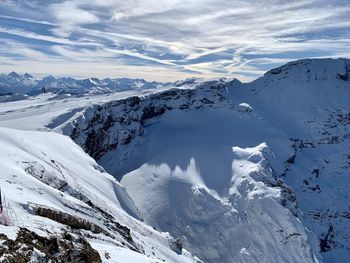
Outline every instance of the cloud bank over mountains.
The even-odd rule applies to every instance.
[[[193,76],[201,77],[233,76],[245,81],[252,80],[267,70],[291,60],[308,57],[350,57],[350,1],[334,1],[312,0],[287,2],[275,0],[253,1],[223,0],[165,0],[161,1],[147,0],[132,0],[124,1],[110,0],[32,1],[6,0],[0,2],[0,72],[8,72],[14,70],[21,72],[27,71],[39,74],[71,75],[77,77],[84,77],[94,75],[98,77],[142,77],[151,80],[169,81]]]

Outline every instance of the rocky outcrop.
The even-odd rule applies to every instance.
[[[345,72],[343,73],[339,73],[337,74],[337,78],[342,80],[344,81],[348,81],[350,78],[350,64],[347,64],[345,68]]]
[[[98,252],[92,248],[88,241],[85,238],[78,234],[65,233],[61,236],[56,236],[44,237],[25,228],[20,228],[20,229],[15,240],[11,240],[5,234],[0,234],[0,248],[1,262],[6,263],[46,262],[68,262],[77,263],[81,262],[92,263],[98,263],[102,262],[101,258]]]
[[[333,242],[334,234],[334,230],[332,225],[330,225],[327,232],[320,240],[320,251],[323,252],[327,252],[331,250],[332,246],[333,244],[334,246],[334,240]]]
[[[74,229],[81,229],[88,230],[94,233],[98,234],[102,232],[106,232],[106,234],[108,234],[107,232],[97,225],[90,222],[81,218],[59,211],[48,208],[41,207],[37,207],[35,211],[36,215],[48,218],[62,224],[69,226]]]
[[[91,222],[82,218],[60,211],[54,210],[50,208],[44,207],[35,207],[35,213],[36,215],[48,218],[52,220],[70,227],[73,229],[81,229],[90,231],[93,233],[98,234],[102,233],[107,236],[113,237],[108,231],[98,225]],[[106,227],[110,229],[114,232],[119,233],[128,243],[132,245],[131,249],[138,251],[138,250],[134,242],[130,232],[130,229],[113,220],[109,215],[108,225],[106,222]],[[100,211],[105,218],[107,213],[101,210]]]

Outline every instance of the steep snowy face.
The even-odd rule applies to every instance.
[[[169,234],[159,233],[138,220],[141,216],[130,197],[122,186],[79,147],[67,137],[55,133],[45,132],[21,131],[12,129],[0,128],[0,155],[2,171],[0,177],[1,184],[2,206],[0,213],[0,253],[2,262],[86,262],[124,262],[128,257],[136,260],[131,262],[199,262],[196,258],[190,255],[187,251],[176,246],[176,241]]]
[[[280,67],[271,70],[265,73],[264,77],[268,80],[277,80],[286,79],[299,81],[300,83],[317,81],[318,79],[323,81],[328,80],[332,81],[337,80],[348,81],[350,76],[350,59],[305,59],[301,60],[290,62]]]
[[[291,191],[284,184],[273,177],[271,168],[267,158],[271,158],[266,145],[262,144],[256,147],[243,149],[238,147],[232,147],[232,160],[230,176],[225,177],[218,168],[218,173],[210,175],[225,185],[224,192],[220,195],[212,188],[208,188],[205,182],[209,178],[203,178],[202,167],[197,163],[195,157],[190,160],[188,166],[183,168],[179,165],[172,167],[165,163],[159,165],[146,163],[138,169],[124,176],[122,182],[130,191],[146,222],[161,229],[166,229],[175,236],[183,238],[185,246],[198,255],[206,262],[314,262],[313,256],[304,227],[292,213],[284,206],[287,202],[291,204]],[[212,162],[208,159],[208,166]]]
[[[343,141],[335,140],[331,142],[314,144],[313,146],[305,145],[297,149],[294,163],[289,166],[285,173],[284,180],[294,189],[299,207],[303,213],[304,224],[313,232],[316,234],[319,240],[319,248],[322,253],[325,262],[344,262],[348,260],[350,247],[349,248],[350,218],[349,198],[350,176],[350,160],[349,145],[350,141],[347,139]]]
[[[350,123],[349,119],[350,107],[350,88],[349,73],[350,59],[328,60],[306,60],[290,63],[276,70],[277,74],[268,73],[265,78],[260,79],[250,85],[256,94],[258,100],[269,102],[262,106],[260,110],[266,112],[265,116],[270,116],[285,127],[289,125],[290,129],[289,134],[294,151],[293,157],[285,166],[285,170],[280,173],[288,185],[293,186],[299,207],[303,213],[304,224],[319,238],[319,249],[322,253],[325,262],[341,262],[346,261],[349,255],[350,229],[349,212],[349,197],[348,193],[349,177],[348,147],[350,135]],[[283,115],[275,113],[283,111]]]
[[[341,75],[345,76],[349,70],[350,60],[344,59],[333,60],[329,59],[320,60],[303,60],[289,63],[270,72],[279,72],[275,74],[268,73],[263,77],[245,86],[249,92],[245,95],[251,104],[255,104],[255,110],[287,132],[288,136],[292,139],[301,139],[304,141],[328,143],[333,140],[343,140],[347,137],[348,129],[346,120],[350,109],[349,99],[350,85],[350,81],[345,78],[338,77]]]
[[[303,60],[290,63],[267,74],[262,78],[246,86],[252,93],[248,95],[256,110],[280,129],[284,129],[289,138],[294,153],[281,165],[276,164],[276,171],[286,183],[292,187],[295,192],[298,205],[303,214],[302,218],[305,226],[317,236],[320,250],[325,262],[339,262],[346,261],[349,255],[349,218],[347,214],[349,213],[347,188],[349,175],[347,158],[350,133],[349,117],[350,107],[350,82],[348,78],[350,59],[326,60]]]
[[[263,77],[247,85],[251,89],[266,101],[275,104],[274,107],[278,104],[285,104],[286,109],[304,111],[304,114],[314,114],[311,107],[313,106],[321,110],[326,110],[331,107],[335,108],[338,107],[347,106],[344,96],[348,95],[348,91],[350,84],[348,77],[350,73],[350,60],[346,59],[321,59],[319,60],[302,60],[289,63],[279,68],[270,71]]]

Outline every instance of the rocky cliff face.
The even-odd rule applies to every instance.
[[[238,84],[237,81],[227,82],[223,80],[207,82],[201,84],[195,89],[172,89],[158,93],[143,97],[137,96],[111,102],[90,108],[85,111],[82,116],[78,118],[69,126],[64,129],[64,133],[69,134],[72,139],[81,146],[90,155],[98,161],[104,154],[118,149],[118,146],[128,144],[137,137],[142,136],[144,131],[145,122],[150,119],[158,117],[166,112],[176,110],[188,111],[189,110],[199,110],[209,108],[227,108],[233,106],[226,96],[228,88],[234,83]]]

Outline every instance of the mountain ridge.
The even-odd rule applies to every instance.
[[[56,78],[51,75],[41,78],[36,78],[28,73],[20,75],[13,71],[7,74],[0,74],[0,94],[10,94],[15,93],[31,95],[39,94],[43,87],[49,92],[78,94],[91,93],[105,93],[123,91],[133,89],[151,89],[163,86],[171,86],[169,85],[180,86],[194,84],[198,78],[191,78],[172,82],[165,82],[147,81],[141,78],[104,78],[100,79],[95,77],[76,79],[72,77],[60,77]],[[324,58],[320,59],[302,59],[290,62],[278,67],[272,69],[268,71],[261,77],[245,84],[251,83],[263,77],[284,78],[289,77],[289,71],[304,69],[308,81],[315,80],[319,78],[336,78],[345,81],[350,80],[350,59],[344,58],[331,59],[329,58]],[[321,72],[321,70],[326,64],[336,66],[329,72]]]
[[[62,77],[56,78],[51,75],[41,78],[36,78],[27,73],[20,75],[13,71],[8,74],[0,74],[0,95],[12,94],[13,93],[31,95],[36,95],[41,93],[44,87],[46,92],[80,94],[92,93],[97,94],[108,93],[136,89],[152,89],[161,86],[169,85],[169,83],[164,83],[153,81],[149,81],[139,78],[134,79],[124,78],[105,78],[101,79],[95,78],[77,79],[70,77]]]

